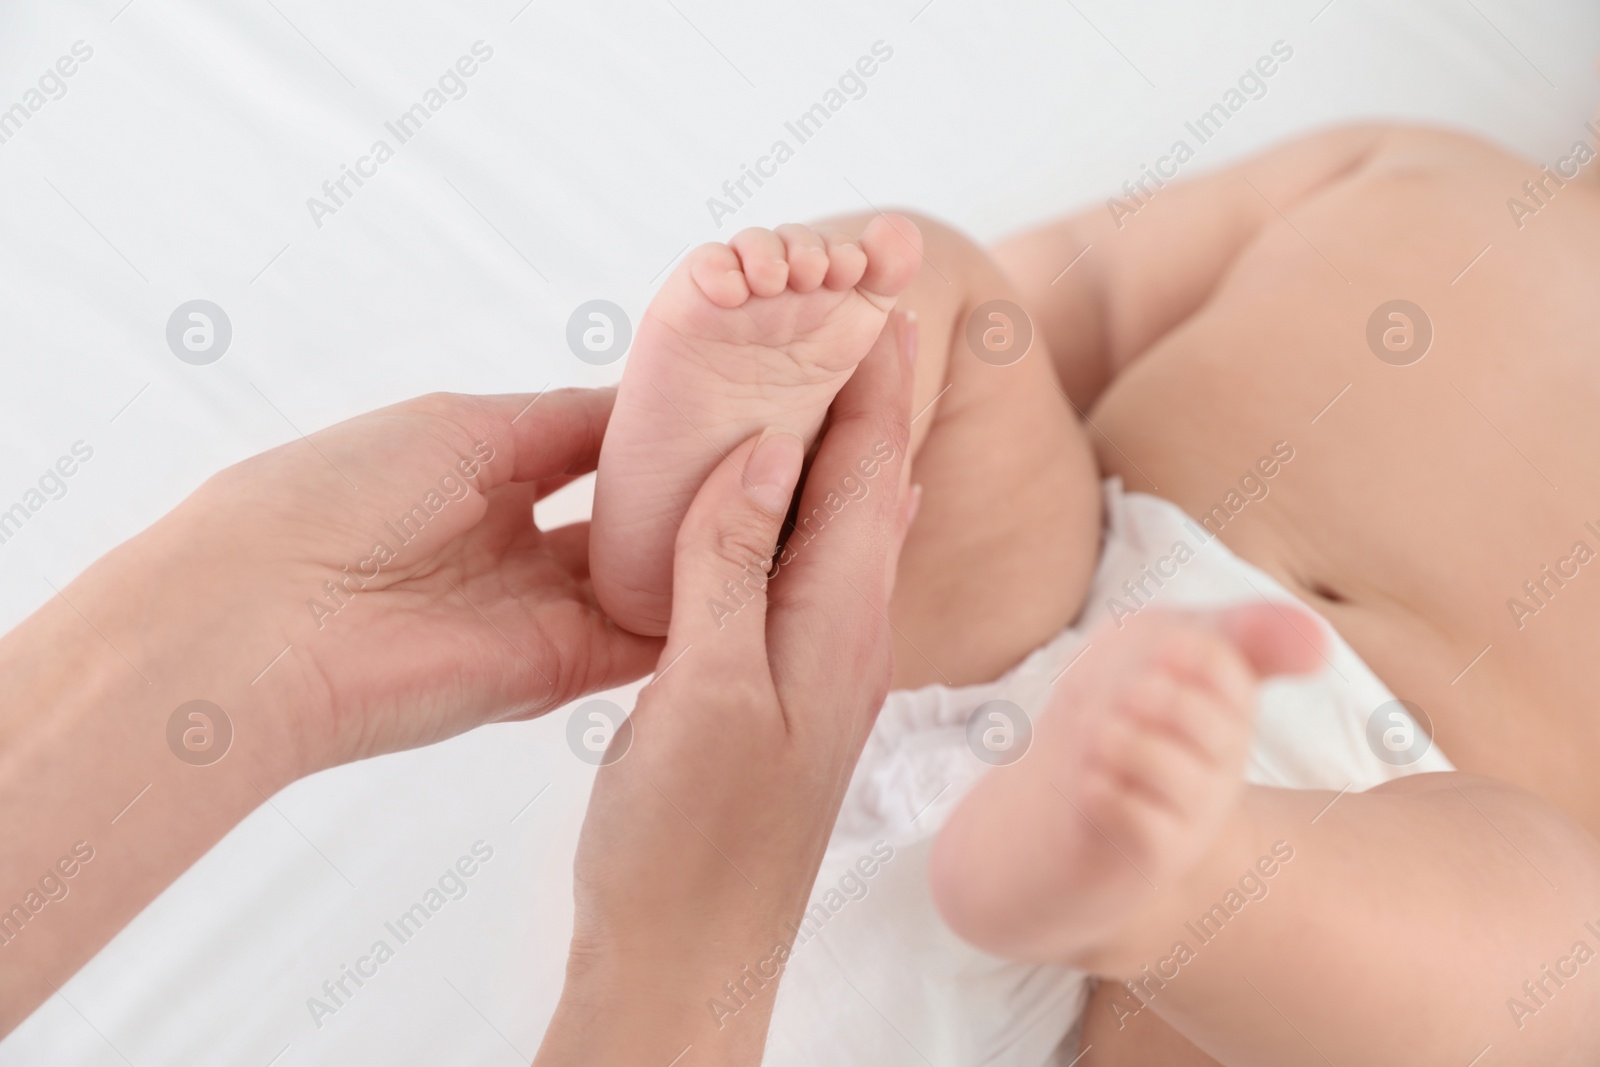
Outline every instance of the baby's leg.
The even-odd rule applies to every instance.
[[[1145,1006],[1227,1067],[1305,1063],[1442,1063],[1592,1065],[1600,1054],[1600,906],[1600,849],[1586,832],[1550,805],[1515,787],[1469,774],[1418,775],[1360,794],[1249,788],[1241,804],[1249,832],[1207,862],[1207,872],[1139,919],[1150,926],[1103,967],[1133,985],[1101,1006],[1103,1015],[1089,1025],[1111,1048],[1121,1024]],[[1189,965],[1166,964],[1169,982],[1156,973],[1182,940],[1195,952]],[[1277,859],[1273,849],[1294,855],[1271,879],[1260,876],[1262,858]],[[1215,910],[1231,891],[1247,902],[1238,913]]]
[[[896,631],[896,688],[911,688],[927,684],[964,685],[993,679],[1061,630],[1078,614],[1099,554],[1101,512],[1099,481],[1086,436],[1056,379],[1048,346],[1036,330],[1027,346],[1020,342],[1032,326],[1023,296],[981,247],[936,220],[912,216],[923,237],[923,268],[895,305],[917,314],[920,342],[913,407],[912,479],[924,488],[921,506],[901,557],[890,617]],[[878,217],[867,213],[822,224],[846,235],[860,233]],[[970,322],[981,343],[984,330],[1002,347],[1010,328],[1011,349],[975,353],[968,342]]]
[[[1149,199],[1137,198],[1137,218],[1119,217],[1099,206],[1012,236],[994,248],[994,255],[1030,302],[1069,393],[1083,410],[1090,410],[1106,386],[1139,356],[1205,304],[1239,253],[1280,216],[1262,192],[1284,205],[1300,201],[1362,166],[1391,138],[1404,135],[1393,128],[1367,126],[1333,129],[1290,141],[1240,163],[1196,179],[1167,183]]]
[[[895,686],[958,685],[992,679],[1061,629],[1078,613],[1097,558],[1100,518],[1098,477],[1087,440],[1056,380],[1047,344],[1032,328],[1018,291],[980,247],[935,220],[873,214],[837,219],[816,228],[782,227],[777,235],[749,230],[728,247],[699,249],[665,286],[642,324],[601,457],[591,549],[597,596],[628,627],[649,631],[664,621],[669,592],[653,561],[670,564],[670,544],[683,508],[719,451],[770,423],[810,434],[837,386],[779,382],[785,361],[815,370],[825,347],[846,378],[892,306],[917,315],[920,339],[912,429],[913,479],[923,487],[923,502],[902,554],[891,616],[897,635]],[[968,343],[968,323],[987,329],[1033,339],[1008,351],[974,354]],[[786,276],[787,291],[740,300],[739,284],[762,294],[782,286],[775,277],[750,278],[759,263]],[[717,282],[736,290],[715,302],[706,294]],[[828,266],[801,261],[825,247]],[[678,351],[690,334],[700,337],[691,352]]]
[[[1600,1046],[1600,845],[1543,802],[1510,787],[1465,775],[1419,775],[1359,795],[1246,787],[1242,779],[1257,678],[1316,663],[1274,608],[1259,607],[1205,616],[1147,613],[1120,631],[1103,631],[1064,682],[1025,759],[991,773],[960,807],[936,844],[932,873],[936,899],[956,930],[986,949],[1017,957],[1070,963],[1130,983],[1126,995],[1102,1000],[1086,1037],[1107,1046],[1147,1008],[1226,1067],[1342,1063],[1472,1063],[1492,1045],[1493,1063],[1590,1064]],[[1103,1046],[1101,1064],[1134,1063]]]

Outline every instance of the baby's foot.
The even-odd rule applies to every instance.
[[[857,241],[795,225],[742,231],[728,245],[709,244],[692,251],[653,300],[639,327],[601,452],[591,534],[590,561],[595,593],[602,607],[622,626],[641,634],[664,635],[669,617],[674,539],[693,496],[722,456],[743,440],[769,427],[795,432],[809,445],[817,434],[830,403],[877,338],[897,297],[920,268],[921,238],[914,224],[900,216],[879,216]]]
[[[1184,878],[1224,839],[1238,810],[1258,682],[1264,675],[1307,671],[1318,664],[1315,623],[1301,617],[1297,627],[1278,609],[1265,605],[1216,613],[1146,612],[1120,630],[1105,627],[1092,637],[1087,651],[1060,683],[1024,757],[989,774],[960,805],[934,845],[931,874],[935,901],[955,932],[985,950],[1014,958],[1074,964],[1091,969],[1116,956],[1121,943],[1163,894],[1181,893]]]

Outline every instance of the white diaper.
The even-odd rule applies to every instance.
[[[890,693],[849,789],[778,996],[765,1063],[798,1067],[826,1064],[1037,1067],[1054,1062],[1073,1036],[1087,996],[1087,977],[1072,969],[1011,963],[969,948],[946,929],[932,905],[925,874],[931,840],[952,809],[988,767],[968,749],[966,725],[971,712],[989,700],[1008,699],[1033,717],[1043,710],[1051,687],[1102,622],[1146,607],[1213,607],[1266,600],[1300,603],[1276,581],[1237,557],[1200,525],[1171,504],[1149,495],[1124,493],[1118,478],[1103,483],[1106,525],[1102,557],[1080,620],[994,683],[957,688],[934,686]],[[1437,748],[1405,767],[1380,760],[1367,742],[1369,717],[1395,696],[1327,625],[1329,666],[1304,680],[1270,682],[1263,690],[1248,778],[1255,783],[1282,787],[1361,790],[1410,773],[1453,769]],[[730,995],[722,1010],[736,1009],[740,1000]]]

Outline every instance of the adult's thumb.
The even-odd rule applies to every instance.
[[[681,526],[676,540],[671,620],[663,662],[670,662],[692,643],[697,661],[707,658],[742,660],[746,669],[765,666],[766,585],[770,563],[802,466],[805,446],[791,433],[770,430],[734,449],[713,471],[697,494]]]

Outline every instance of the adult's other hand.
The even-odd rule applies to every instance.
[[[572,390],[533,396],[429,396],[359,417],[233,466],[208,481],[168,516],[99,560],[0,643],[0,886],[28,886],[72,869],[71,904],[45,908],[40,891],[0,932],[7,962],[0,970],[0,1034],[12,1027],[232,826],[290,780],[329,766],[442,739],[484,723],[531,716],[645,673],[661,644],[616,629],[595,606],[588,587],[586,523],[543,532],[532,522],[532,506],[542,495],[594,467],[613,393]]]
[[[530,519],[534,502],[594,468],[614,397],[613,390],[562,390],[535,396],[430,395],[364,416],[250,460],[214,479],[193,500],[197,508],[249,517],[232,536],[244,559],[274,561],[251,576],[247,602],[281,601],[263,651],[291,648],[279,667],[301,694],[294,726],[309,741],[308,763],[335,763],[436,741],[484,723],[539,715],[587,693],[635,679],[647,670],[661,643],[622,631],[600,612],[589,590],[586,521],[543,532]]]
[[[893,656],[887,613],[895,565],[916,500],[905,485],[914,326],[897,315],[832,407],[831,422],[808,476],[795,527],[779,557],[770,585],[765,578],[802,463],[802,442],[787,433],[752,439],[733,451],[703,485],[678,535],[671,626],[655,681],[644,689],[631,716],[631,748],[599,772],[582,835],[576,867],[576,926],[563,997],[538,1058],[538,1064],[669,1063],[692,1044],[696,1063],[758,1063],[764,1042],[777,981],[731,1015],[709,1007],[750,966],[770,977],[785,961],[848,782],[889,684]]]

